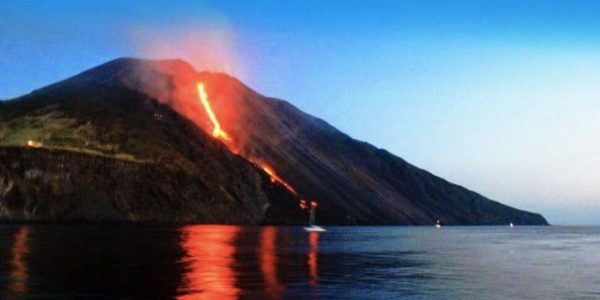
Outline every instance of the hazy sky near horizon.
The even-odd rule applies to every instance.
[[[197,68],[230,72],[264,95],[285,99],[307,112],[324,119],[346,133],[385,149],[424,169],[503,203],[542,213],[553,224],[600,224],[600,4],[593,1],[264,1],[18,1],[0,0],[0,98],[11,98],[73,75],[96,65],[120,56],[139,56],[153,58],[181,57],[194,63]]]

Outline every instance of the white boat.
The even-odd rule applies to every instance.
[[[437,228],[441,228],[441,224],[439,220],[437,220],[436,223],[435,227]]]
[[[323,227],[315,225],[312,226],[304,227],[305,230],[309,232],[324,232],[327,230],[323,228]]]
[[[310,206],[310,211],[309,226],[303,228],[307,231],[312,232],[323,232],[327,231],[322,227],[317,225],[315,225],[315,217],[317,204],[315,201],[311,201]]]
[[[509,225],[511,228],[514,227],[514,224],[511,222]]]

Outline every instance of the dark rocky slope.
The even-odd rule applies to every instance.
[[[226,123],[223,127],[240,141],[235,148],[249,157],[267,157],[283,178],[287,180],[306,198],[320,200],[320,219],[333,223],[357,222],[361,224],[390,224],[423,225],[432,224],[438,219],[446,224],[479,225],[507,224],[511,223],[543,225],[548,223],[541,215],[520,210],[499,203],[412,165],[387,151],[354,139],[336,129],[324,121],[304,113],[285,101],[264,97],[232,78],[222,75],[209,76],[203,73],[211,88],[214,101],[236,102],[236,106],[223,104],[223,110],[230,114],[230,118],[239,121]]]
[[[198,153],[178,145],[187,143],[206,148],[212,145],[226,153],[226,146],[206,135],[190,136],[189,132],[169,126],[159,130],[148,126],[160,122],[163,115],[168,114],[161,105],[151,99],[168,105],[209,134],[212,125],[199,105],[195,86],[198,81],[203,81],[224,130],[234,139],[226,144],[232,151],[258,163],[268,163],[305,198],[319,200],[319,222],[331,224],[433,224],[437,218],[447,224],[548,224],[541,215],[523,211],[493,201],[414,166],[386,151],[353,139],[323,121],[302,112],[285,101],[264,97],[228,75],[195,71],[191,66],[181,60],[165,61],[151,61],[132,59],[118,59],[33,93],[23,99],[0,105],[1,120],[12,124],[0,132],[0,141],[24,143],[23,136],[20,141],[11,128],[24,128],[23,122],[33,123],[25,132],[55,146],[80,149],[141,162],[149,161],[169,167],[173,170],[198,168],[215,157],[214,153],[203,151],[202,162],[193,160]],[[279,223],[297,219],[298,215],[292,200],[274,201],[266,222]],[[137,109],[127,109],[124,99],[116,100],[114,93],[138,93],[145,96],[144,106],[161,107],[161,112],[142,115],[132,114]],[[206,185],[214,184],[212,173],[198,169],[198,175]],[[110,113],[96,111],[97,106],[107,102],[116,102],[107,107]],[[234,188],[224,181],[218,181],[217,186],[227,189]],[[53,105],[59,103],[61,109],[53,116]],[[60,126],[46,124],[45,118],[51,119]],[[269,202],[259,197],[257,203]],[[44,117],[27,117],[38,113]],[[218,174],[230,174],[222,169]],[[63,127],[71,127],[66,134]],[[53,136],[47,132],[59,132]],[[50,96],[56,101],[47,101]]]
[[[0,221],[117,221],[199,223],[254,224],[274,221],[267,217],[289,208],[292,212],[287,214],[289,222],[299,222],[297,211],[297,199],[282,187],[271,183],[267,174],[241,157],[233,154],[222,144],[208,136],[187,120],[164,105],[147,96],[125,88],[90,83],[83,86],[71,85],[36,92],[18,99],[0,104],[0,139],[3,145],[0,149]],[[29,140],[42,144],[40,148],[24,146]]]

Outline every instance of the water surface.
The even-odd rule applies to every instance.
[[[588,299],[600,298],[600,227],[445,227],[441,229],[430,227],[330,227],[326,233],[308,233],[297,227],[250,227],[199,225],[177,227],[163,226],[89,225],[0,225],[0,298],[30,297],[51,298],[80,297],[223,299],[244,297],[269,298],[378,298],[497,299],[516,298],[547,299],[551,298]]]

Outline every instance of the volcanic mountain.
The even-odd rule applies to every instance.
[[[236,79],[221,73],[199,72],[186,62],[179,60],[153,61],[122,57],[14,100],[0,102],[0,219],[21,221],[104,220],[254,224],[262,223],[297,224],[305,221],[306,213],[298,205],[301,200],[318,202],[318,222],[326,224],[384,224],[427,225],[439,220],[446,224],[548,224],[541,215],[516,209],[491,200],[412,165],[387,151],[353,139],[322,120],[304,113],[285,101],[262,96]]]

